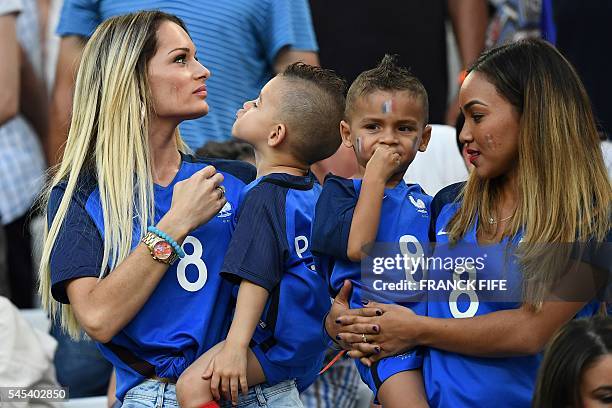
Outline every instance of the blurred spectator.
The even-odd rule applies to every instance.
[[[55,354],[54,361],[58,382],[63,386],[69,387],[71,398],[77,398],[106,395],[109,382],[113,368],[112,364],[102,356],[95,343],[88,338],[84,338],[79,341],[75,341],[68,335],[62,331],[60,323],[56,321],[52,322],[51,335],[57,340],[57,350]]]
[[[604,140],[601,142],[603,155],[604,157],[605,164],[608,171],[608,175],[612,181],[612,139],[607,139],[609,140]]]
[[[602,151],[609,176],[612,180],[612,106],[609,102],[609,94],[612,89],[612,79],[608,72],[611,58],[606,51],[609,47],[609,43],[612,36],[612,27],[610,23],[612,16],[612,3],[607,0],[590,0],[586,2],[579,2],[564,0],[543,0],[543,14],[542,18],[543,36],[557,47],[574,66],[580,76],[590,98],[602,140]]]
[[[11,302],[4,297],[0,297],[0,384],[4,387],[25,387],[29,389],[38,389],[46,387],[58,388],[52,363],[53,355],[56,345],[55,340],[48,335],[38,330],[33,329]],[[46,407],[58,407],[63,405],[59,402],[52,402],[47,399],[39,399],[31,396],[29,400],[18,402],[2,401],[0,405],[4,408],[31,407],[35,408]]]
[[[457,146],[456,131],[454,127],[443,125],[432,125],[432,131],[430,140],[426,151],[418,154],[410,165],[404,176],[404,180],[408,183],[419,183],[426,193],[433,196],[441,189],[451,184],[467,180],[468,174],[468,169]]]
[[[496,46],[526,38],[539,38],[541,35],[540,24],[541,20],[542,0],[489,0],[495,9],[487,30],[486,41],[486,47],[491,48]]]
[[[247,143],[239,141],[235,139],[233,139],[223,142],[210,141],[196,151],[196,155],[201,157],[214,158],[244,161],[255,165],[255,155],[252,146]]]
[[[40,9],[41,21],[41,30],[44,30],[42,37],[44,41],[43,54],[45,82],[50,95],[55,77],[56,66],[59,49],[60,38],[55,32],[57,25],[62,4],[62,0],[39,0],[39,4],[43,3],[45,5]]]
[[[210,113],[204,117],[182,123],[181,134],[189,146],[195,150],[210,140],[222,141],[229,139],[236,112],[245,101],[256,97],[260,89],[274,73],[282,71],[289,64],[298,61],[318,65],[317,49],[307,0],[264,0],[260,1],[242,0],[203,0],[198,2],[183,0],[130,1],[108,0],[65,0],[57,32],[62,36],[58,60],[58,67],[52,101],[50,143],[47,154],[51,163],[55,164],[67,134],[76,71],[85,42],[99,24],[108,17],[142,9],[158,9],[176,15],[184,20],[193,38],[199,59],[213,73],[207,84]]]
[[[1,88],[0,93],[0,221],[3,225],[6,239],[7,267],[12,302],[19,308],[29,308],[33,307],[34,289],[34,277],[31,250],[31,240],[28,211],[39,192],[42,185],[45,165],[41,147],[37,135],[43,139],[46,126],[46,97],[45,88],[41,80],[41,58],[35,0],[5,0],[0,3],[0,60],[4,62],[0,75]]]
[[[336,0],[332,2],[321,0],[310,0],[314,24],[319,44],[321,65],[334,70],[351,82],[360,73],[375,66],[385,54],[397,54],[401,65],[408,67],[422,81],[429,95],[430,107],[430,123],[454,123],[458,110],[456,98],[447,106],[448,95],[446,31],[445,24],[446,17],[449,13],[457,39],[463,68],[467,67],[482,52],[488,16],[486,0],[413,0],[397,2],[373,2],[369,0]]]
[[[556,46],[574,66],[580,76],[589,95],[600,130],[603,139],[612,139],[612,104],[610,104],[610,94],[612,90],[612,78],[609,71],[612,60],[608,51],[612,37],[612,2],[608,0],[591,0],[578,2],[574,0],[546,0],[550,7],[545,10],[552,11],[555,33],[551,39],[556,39]]]
[[[8,281],[6,262],[6,240],[3,228],[0,223],[0,296],[8,297],[10,293],[10,289]]]
[[[563,326],[548,347],[543,359],[539,372],[536,390],[532,407],[543,408],[572,407],[570,408],[609,406],[612,386],[612,318],[600,316],[590,319],[583,319],[573,320]]]
[[[314,383],[308,388],[300,394],[300,398],[305,408],[356,408],[360,406],[368,407],[370,401],[371,391],[366,388],[365,392],[361,392],[361,385],[365,386],[361,381],[359,374],[352,359],[348,358],[342,358],[324,373],[318,376]],[[332,359],[339,352],[336,350],[329,350],[326,356],[326,362]]]

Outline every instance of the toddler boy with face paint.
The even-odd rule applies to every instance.
[[[424,271],[393,268],[372,274],[372,259],[402,255],[422,257],[428,245],[429,213],[431,198],[417,185],[407,185],[402,177],[418,151],[425,151],[431,135],[431,128],[428,124],[428,100],[426,91],[420,81],[407,70],[395,65],[393,57],[386,55],[376,68],[364,72],[357,77],[348,91],[344,119],[340,125],[343,144],[354,149],[359,166],[359,173],[355,179],[346,179],[331,175],[326,178],[316,209],[312,237],[312,250],[320,265],[327,269],[330,287],[335,296],[346,279],[351,281],[353,290],[350,300],[350,308],[359,308],[370,300],[410,307],[415,313],[425,315],[427,307],[421,292],[413,289],[391,293],[382,287],[382,282],[416,282]],[[356,360],[361,377],[384,407],[427,406],[420,370],[423,358],[421,350],[415,349],[398,356],[386,357],[369,367]],[[367,335],[350,338],[337,338],[345,343],[368,342]]]

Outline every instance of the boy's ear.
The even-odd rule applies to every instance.
[[[427,151],[426,150],[431,137],[432,128],[431,125],[426,125],[423,131],[420,144],[418,148],[418,151],[423,152]]]
[[[276,147],[282,143],[286,137],[286,125],[282,123],[277,123],[279,124],[275,124],[271,132],[269,133],[267,143],[268,141],[268,146],[272,147]]]
[[[340,129],[340,133],[342,138],[342,142],[345,146],[349,148],[353,148],[353,143],[351,139],[351,133],[350,126],[346,121],[342,120],[339,125]]]

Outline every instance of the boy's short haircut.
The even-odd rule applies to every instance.
[[[424,124],[428,124],[428,97],[427,92],[420,80],[416,77],[406,68],[396,65],[396,57],[386,54],[377,67],[363,72],[354,80],[350,87],[346,98],[345,119],[349,120],[359,98],[369,95],[374,92],[379,91],[407,91],[414,97],[420,99],[423,105],[424,113]]]
[[[292,85],[284,88],[279,109],[281,117],[291,135],[290,148],[293,155],[302,162],[310,165],[331,156],[339,147],[341,143],[339,124],[343,117],[345,100],[346,82],[332,71],[298,62],[288,66],[279,76]]]

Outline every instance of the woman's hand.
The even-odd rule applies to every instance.
[[[400,354],[419,345],[418,338],[420,334],[420,325],[422,317],[415,314],[411,309],[398,305],[369,302],[364,309],[359,309],[366,311],[358,315],[342,315],[338,317],[341,326],[338,336],[345,342],[350,343],[352,349],[348,354],[353,358],[358,358],[366,365],[370,366],[374,362],[384,357]],[[383,311],[379,317],[376,313],[366,312],[370,310]],[[364,342],[364,334],[367,342]]]
[[[238,399],[238,393],[240,388],[244,395],[248,395],[247,368],[247,358],[248,348],[230,344],[226,342],[221,349],[211,360],[207,369],[202,376],[203,379],[211,381],[211,392],[215,400],[220,400],[222,395],[225,400],[231,400],[232,405],[237,405]],[[221,393],[219,391],[220,387]]]
[[[220,186],[224,179],[223,175],[217,172],[213,166],[208,166],[195,173],[187,179],[179,182],[174,186],[171,208],[165,217],[171,218],[173,224],[182,226],[186,234],[208,221],[218,213],[227,201],[225,196],[223,187]]]
[[[332,306],[325,320],[325,329],[330,338],[334,339],[335,342],[345,349],[351,350],[351,345],[339,336],[340,331],[342,331],[342,327],[338,320],[340,316],[353,317],[358,317],[360,316],[366,318],[376,316],[382,314],[382,311],[374,307],[370,308],[350,309],[349,300],[353,286],[349,280],[345,280],[342,288],[334,299]]]

